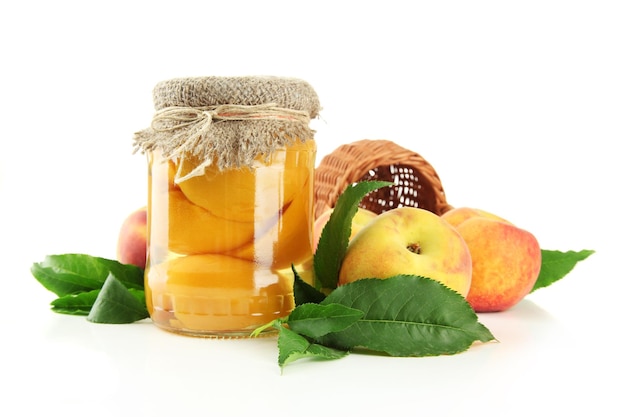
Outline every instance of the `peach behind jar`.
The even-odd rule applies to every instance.
[[[181,334],[209,337],[248,337],[253,330],[277,318],[286,316],[294,307],[292,266],[310,262],[312,254],[313,216],[313,184],[316,147],[312,132],[301,125],[313,113],[274,103],[245,104],[223,107],[216,103],[209,114],[167,107],[164,112],[173,111],[168,117],[159,119],[165,126],[153,123],[152,128],[138,133],[136,139],[148,157],[148,254],[145,275],[146,302],[153,322],[161,328]],[[276,89],[290,91],[291,85],[284,86],[282,78],[247,78],[228,78],[229,89],[248,91],[252,84],[274,83],[263,95],[264,100]],[[231,159],[238,149],[233,140],[257,148],[245,161]],[[158,146],[158,132],[182,135],[175,146]],[[187,147],[199,124],[203,133],[194,139],[194,143],[208,141],[211,152]],[[211,86],[224,84],[221,78],[210,77],[201,79],[187,79],[181,84],[204,82]],[[181,118],[196,123],[195,128],[179,128]],[[218,122],[234,128],[210,132]],[[234,132],[235,136],[223,141],[221,137]],[[255,133],[255,125],[269,134]],[[216,145],[226,143],[224,150]],[[212,118],[207,126],[205,117]]]

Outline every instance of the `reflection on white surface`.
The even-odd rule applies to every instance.
[[[309,396],[321,389],[332,407],[371,412],[404,412],[410,407],[444,414],[465,413],[470,403],[484,411],[483,415],[496,415],[502,407],[515,407],[513,414],[556,412],[564,408],[603,409],[602,404],[615,388],[601,386],[605,367],[618,364],[595,349],[596,341],[582,340],[578,332],[566,327],[545,308],[525,299],[510,311],[484,314],[478,317],[493,333],[499,341],[474,345],[466,352],[457,355],[425,358],[398,358],[354,353],[345,358],[333,361],[301,360],[288,365],[281,374],[277,361],[277,348],[275,338],[227,340],[194,338],[172,334],[159,329],[147,320],[127,325],[91,324],[82,317],[64,316],[46,312],[23,323],[30,331],[22,333],[19,342],[9,347],[9,357],[24,358],[4,366],[3,374],[11,376],[13,395],[6,399],[2,407],[19,404],[23,411],[51,410],[52,415],[62,415],[61,409],[75,416],[82,409],[94,410],[95,414],[135,412],[171,413],[203,409],[220,410],[220,415],[239,415],[277,408],[276,415],[291,415],[286,411],[306,403]]]

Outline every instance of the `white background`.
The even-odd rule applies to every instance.
[[[278,415],[333,415],[333,409],[349,415],[564,415],[571,412],[598,415],[623,415],[623,318],[625,233],[623,201],[625,170],[620,146],[626,134],[626,9],[621,1],[467,1],[413,2],[269,1],[72,2],[2,2],[0,10],[0,226],[2,293],[0,379],[0,415],[25,415],[37,410],[53,415],[170,415],[242,415],[263,412]],[[544,249],[597,250],[565,279],[534,294],[508,312],[479,316],[499,340],[451,357],[391,358],[353,354],[337,362],[303,361],[289,365],[281,376],[276,360],[277,351],[274,339],[225,341],[187,338],[164,333],[148,322],[122,326],[93,325],[81,318],[56,315],[48,310],[53,297],[30,276],[29,266],[49,254],[77,252],[113,258],[121,220],[146,201],[146,166],[144,156],[132,153],[132,133],[148,126],[152,115],[152,87],[159,81],[175,77],[206,75],[276,75],[304,78],[316,89],[323,107],[321,118],[314,121],[319,159],[339,145],[362,139],[390,139],[421,154],[437,169],[451,205],[477,207],[496,213],[535,233]]]

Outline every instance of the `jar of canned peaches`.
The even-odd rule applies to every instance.
[[[148,250],[145,277],[146,302],[152,321],[161,328],[183,334],[208,337],[248,337],[254,329],[277,318],[287,316],[294,307],[292,267],[310,261],[312,254],[313,216],[313,186],[316,145],[308,122],[318,115],[320,108],[317,95],[308,83],[298,79],[275,77],[198,77],[167,80],[157,84],[153,92],[156,113],[149,128],[135,134],[135,146],[148,156]]]

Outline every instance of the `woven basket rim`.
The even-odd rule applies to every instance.
[[[363,139],[357,141],[341,145],[322,158],[315,172],[315,218],[319,217],[324,211],[333,208],[339,196],[347,186],[363,180],[372,172],[390,167],[411,167],[414,174],[408,173],[406,175],[414,176],[420,190],[407,190],[418,195],[417,201],[411,203],[428,209],[440,215],[452,208],[447,202],[441,181],[433,166],[419,154],[388,139]],[[360,206],[379,213],[386,210],[379,207],[371,208],[364,198]],[[400,201],[390,201],[389,208],[397,207]],[[384,198],[391,199],[388,194]],[[395,193],[393,198],[398,197]]]

